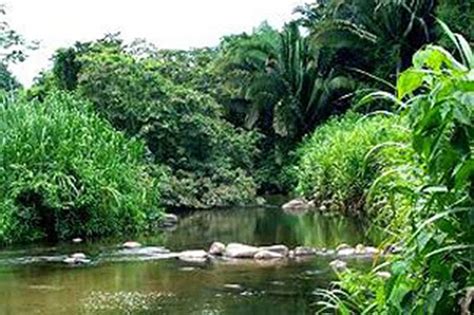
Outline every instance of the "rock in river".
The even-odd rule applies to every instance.
[[[355,255],[355,249],[353,248],[342,248],[344,249],[337,250],[337,256],[348,257],[346,256],[351,256]]]
[[[208,258],[209,257],[207,252],[203,250],[188,250],[180,253],[178,257],[180,260],[188,262],[195,262],[199,263],[206,262]]]
[[[75,253],[64,259],[63,260],[64,263],[71,265],[87,264],[91,262],[91,260],[89,259],[87,259],[87,257],[85,254],[81,253]]]
[[[138,248],[142,246],[140,243],[132,241],[128,241],[122,244],[123,249],[124,248],[127,249],[133,249]]]
[[[336,247],[336,251],[339,251],[345,249],[352,248],[351,246],[345,243],[343,243],[341,244]]]
[[[281,253],[265,250],[261,250],[254,255],[254,259],[260,260],[275,259],[279,259],[284,258],[284,254],[283,256]]]
[[[85,254],[83,253],[75,253],[73,254],[69,257],[76,259],[85,259],[87,258]]]
[[[226,245],[220,242],[215,242],[210,246],[209,253],[209,254],[219,256],[223,255],[226,249]]]
[[[296,247],[294,250],[294,255],[297,256],[309,256],[314,255],[318,252],[317,251],[315,248],[307,247],[303,247],[299,246],[301,247]]]
[[[259,248],[257,247],[236,243],[231,243],[227,245],[224,255],[230,258],[253,258],[255,254],[259,251]]]
[[[308,209],[308,205],[306,201],[303,199],[300,198],[289,201],[282,206],[282,209],[286,211],[303,211]]]
[[[283,245],[273,245],[271,246],[267,246],[259,247],[259,250],[262,251],[267,251],[277,253],[282,255],[283,256],[288,256],[289,250],[287,246]]]

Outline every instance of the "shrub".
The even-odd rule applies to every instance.
[[[0,105],[0,135],[1,143],[0,166],[0,242],[31,241],[44,238],[57,239],[65,239],[75,236],[84,236],[89,237],[141,231],[145,228],[148,215],[156,217],[162,212],[158,207],[159,198],[157,186],[158,181],[149,176],[147,165],[143,163],[144,146],[141,141],[128,139],[121,133],[114,130],[108,123],[97,116],[89,103],[67,94],[56,92],[46,97],[43,102],[33,101],[29,102],[20,97],[17,101],[3,100]]]
[[[410,172],[406,168],[407,163],[412,164],[412,152],[400,148],[410,141],[409,133],[404,129],[404,124],[398,116],[387,117],[377,116],[364,117],[351,112],[341,118],[334,118],[318,129],[311,136],[306,139],[296,153],[297,166],[288,171],[297,179],[296,193],[314,199],[319,203],[328,204],[335,208],[357,214],[362,211],[369,211],[371,207],[379,208],[386,205],[390,202],[384,197],[389,185],[394,185],[406,178]],[[376,187],[373,186],[375,179],[386,172],[387,178]],[[373,150],[376,145],[377,149]]]

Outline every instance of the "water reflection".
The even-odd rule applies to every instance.
[[[208,246],[212,241],[220,241],[225,243],[238,242],[257,245],[274,244],[280,243],[291,247],[298,246],[334,247],[343,242],[354,245],[360,242],[368,241],[362,232],[362,227],[354,221],[343,217],[335,216],[325,216],[319,213],[307,213],[299,215],[288,214],[275,208],[253,208],[251,209],[229,210],[196,212],[182,220],[178,229],[170,233],[165,243],[172,249],[182,249],[188,246],[199,248]]]
[[[121,262],[113,259],[117,244],[125,240],[111,240],[98,243],[57,245],[53,247],[40,246],[0,251],[0,314],[203,314],[306,314],[314,312],[315,297],[313,293],[316,288],[325,287],[334,276],[329,270],[328,261],[321,257],[309,259],[302,262],[290,261],[275,263],[249,261],[237,263],[220,263],[196,265],[175,260],[139,261]],[[142,237],[140,241],[148,245],[163,246],[174,250],[207,248],[212,241],[237,242],[259,245],[280,243],[292,247],[299,245],[333,247],[342,242],[354,244],[365,241],[359,225],[347,219],[310,214],[295,216],[270,208],[246,209],[197,212],[184,217],[175,230],[152,237]],[[95,265],[76,268],[53,263],[31,263],[32,259],[42,255],[66,255],[78,251],[84,252],[93,259]],[[12,264],[7,262],[24,261],[30,259],[30,263]],[[362,268],[367,267],[364,262],[353,261]]]

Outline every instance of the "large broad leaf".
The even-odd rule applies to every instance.
[[[401,74],[397,82],[397,87],[398,99],[403,99],[403,97],[412,93],[423,85],[424,73],[420,71],[413,69],[409,69]]]

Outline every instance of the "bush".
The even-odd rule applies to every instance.
[[[398,116],[388,117],[377,116],[363,117],[354,113],[349,113],[341,118],[334,118],[315,131],[313,135],[306,139],[296,153],[297,165],[289,171],[297,181],[296,193],[300,194],[337,209],[356,214],[389,205],[389,201],[385,197],[386,190],[405,181],[410,172],[406,165],[413,164],[412,152],[403,147],[410,141],[409,133],[405,131],[403,123]],[[374,180],[385,172],[387,175],[383,182],[374,187]]]
[[[161,212],[158,206],[159,198],[156,180],[149,175],[147,165],[143,163],[144,146],[141,141],[128,139],[95,114],[90,104],[75,97],[61,93],[51,93],[43,102],[33,101],[29,102],[21,98],[15,101],[3,100],[0,105],[0,133],[1,137],[0,178],[0,242],[31,241],[44,238],[57,239],[65,239],[77,236],[90,237],[142,231],[146,225],[148,216],[158,217]]]

